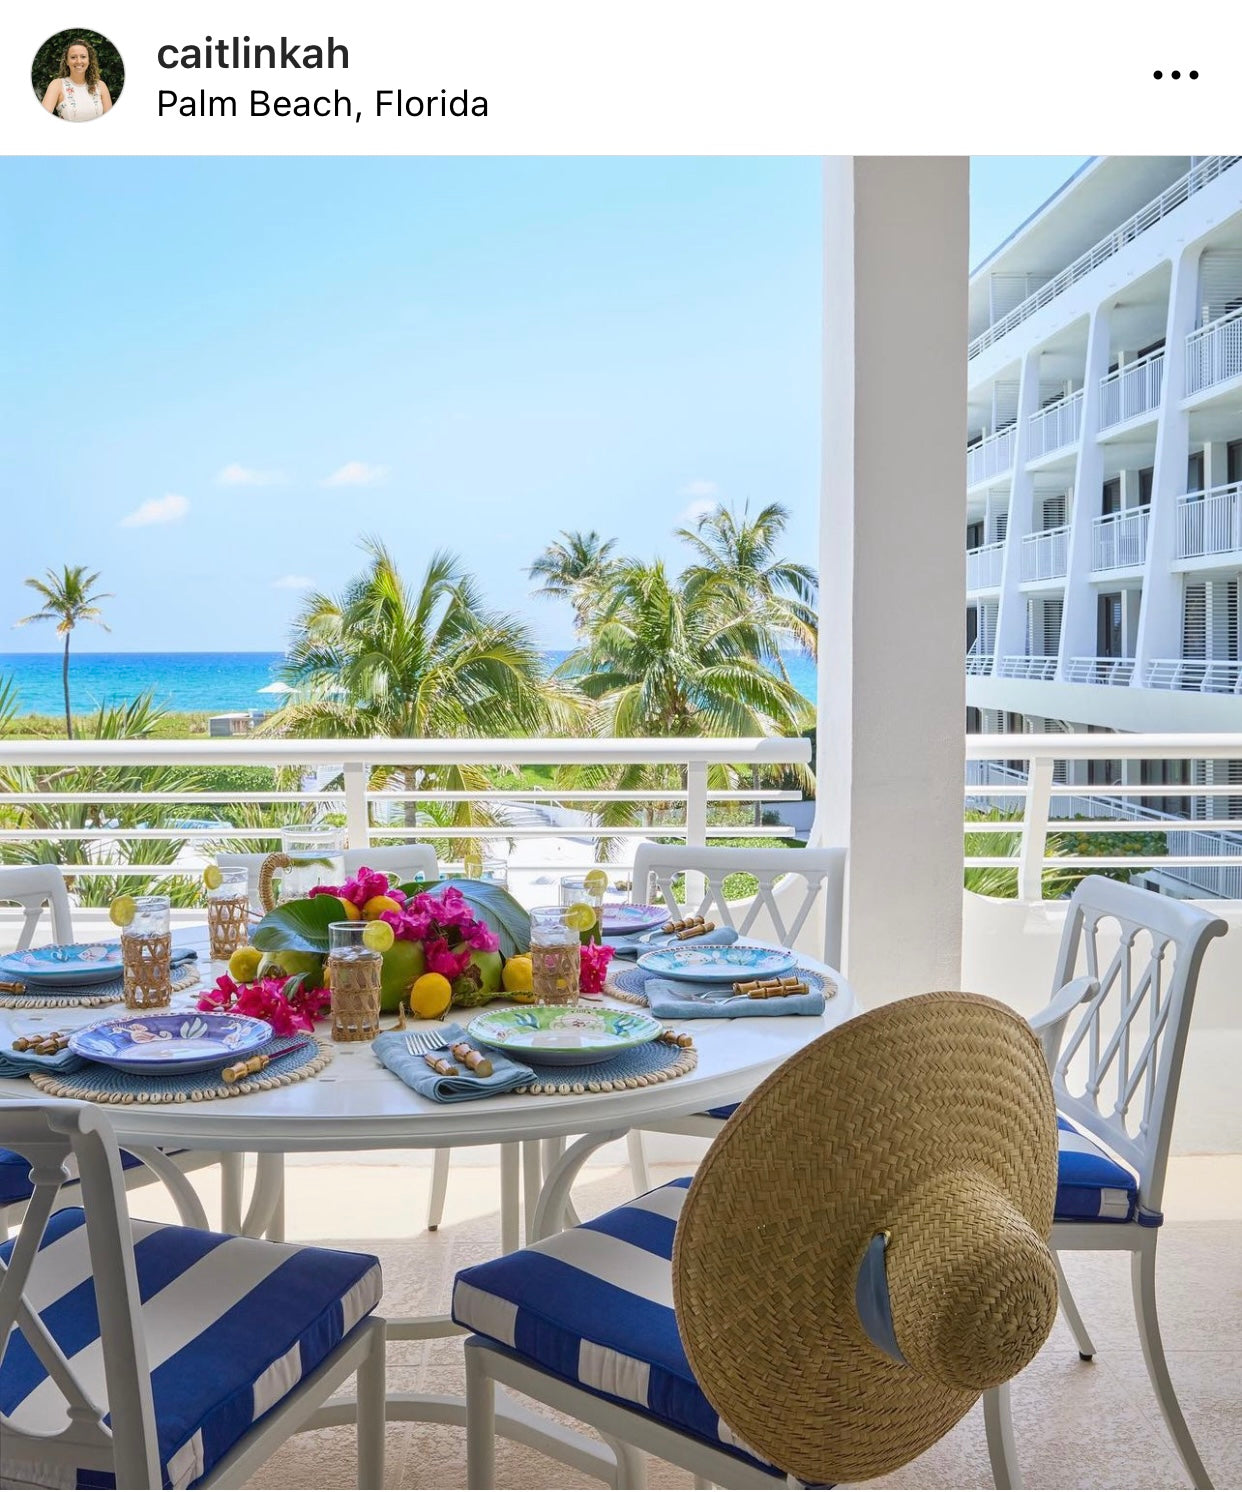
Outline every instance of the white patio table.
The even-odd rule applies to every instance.
[[[838,988],[821,1017],[701,1019],[683,1024],[694,1036],[698,1059],[695,1071],[672,1081],[621,1092],[567,1096],[502,1095],[474,1102],[439,1105],[415,1094],[376,1060],[367,1043],[333,1045],[333,1060],[319,1075],[291,1085],[230,1099],[155,1105],[108,1105],[108,1116],[121,1146],[141,1155],[168,1185],[187,1224],[207,1228],[206,1215],[187,1179],[154,1148],[258,1153],[257,1179],[241,1230],[257,1236],[266,1230],[280,1200],[281,1157],[286,1154],[544,1142],[545,1181],[536,1144],[526,1144],[527,1235],[535,1239],[562,1226],[572,1179],[591,1151],[635,1128],[659,1128],[683,1121],[694,1132],[693,1115],[741,1100],[766,1076],[801,1047],[858,1013],[854,994],[839,972],[806,958],[803,963],[830,976]],[[497,1430],[572,1463],[590,1476],[610,1476],[596,1443],[554,1426],[511,1401],[497,1403]],[[459,1396],[398,1393],[389,1396],[388,1418],[464,1424],[464,1402]],[[20,1019],[24,1029],[42,1019],[64,1031],[116,1012],[62,1007],[42,1012],[0,1012],[0,1029]],[[389,1340],[411,1340],[460,1334],[448,1316],[389,1319]],[[204,929],[182,929],[173,941],[199,950],[204,985],[212,981]],[[350,1403],[336,1399],[316,1418],[315,1425],[346,1423],[354,1414]],[[32,1090],[24,1079],[0,1080],[0,1098],[28,1097]],[[173,996],[174,1006],[194,1007],[197,990]],[[515,1168],[502,1177],[502,1185],[517,1188]],[[560,1155],[565,1136],[581,1138]],[[513,1238],[501,1240],[505,1252],[518,1245]],[[528,1206],[543,1181],[538,1207]]]

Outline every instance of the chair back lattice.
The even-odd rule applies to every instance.
[[[17,1233],[0,1258],[0,1444],[7,1475],[26,1481],[17,1468],[57,1464],[71,1479],[51,1485],[71,1485],[74,1468],[113,1471],[118,1486],[160,1486],[160,1478],[146,1343],[138,1324],[138,1290],[131,1232],[126,1213],[119,1153],[107,1119],[90,1106],[51,1100],[0,1100],[0,1144],[29,1160],[34,1190]],[[38,1256],[62,1183],[70,1178],[69,1157],[77,1158],[94,1290],[92,1300],[81,1300],[89,1344],[68,1359],[43,1320],[42,1311],[62,1294],[54,1265]],[[6,1413],[7,1387],[29,1374],[32,1354],[47,1375],[29,1401],[38,1402],[39,1428],[24,1427],[21,1402],[12,1414]],[[49,1435],[45,1429],[63,1403],[65,1427]],[[98,1333],[89,1330],[92,1310],[97,1311]],[[48,1242],[49,1259],[54,1256],[56,1242]]]
[[[73,942],[72,915],[64,877],[58,866],[44,865],[0,867],[0,903],[11,903],[21,907],[25,915],[16,945],[19,951],[31,946],[44,907],[50,911],[52,942]]]
[[[1069,1015],[1059,1049],[1051,1060],[1056,1103],[1065,1115],[1101,1141],[1138,1172],[1140,1210],[1159,1212],[1179,1082],[1200,966],[1208,941],[1227,932],[1227,923],[1198,906],[1098,876],[1085,877],[1073,894],[1065,922],[1054,989],[1083,974],[1098,982],[1098,989]]]
[[[744,937],[765,914],[781,943],[793,949],[822,897],[824,936],[814,955],[835,968],[840,964],[842,907],[845,855],[842,848],[786,849],[749,849],[643,844],[635,856],[632,897],[637,903],[663,902],[675,918],[692,911],[735,929]],[[686,872],[700,872],[706,888],[697,907],[681,906],[673,893],[674,882]],[[729,902],[724,895],[725,878],[739,872],[755,877],[758,888],[748,902]],[[796,902],[785,883],[787,877],[800,878],[805,889]]]

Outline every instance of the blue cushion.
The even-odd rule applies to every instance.
[[[1058,1183],[1054,1216],[1057,1221],[1083,1221],[1128,1222],[1134,1219],[1138,1205],[1138,1187],[1135,1175],[1108,1155],[1092,1138],[1078,1130],[1065,1118],[1058,1116]],[[1143,1221],[1158,1222],[1158,1216]]]
[[[710,1109],[706,1111],[707,1116],[714,1119],[725,1120],[730,1119],[740,1105],[737,1104],[731,1104]]]
[[[0,1208],[29,1200],[33,1193],[33,1187],[29,1179],[30,1164],[28,1160],[12,1151],[0,1148]],[[121,1150],[122,1167],[128,1169],[141,1165],[142,1161],[136,1156]],[[157,1179],[153,1171],[149,1176],[153,1182]],[[71,1159],[70,1170],[74,1174],[74,1167]]]
[[[370,1255],[263,1242],[170,1225],[132,1221],[136,1267],[151,1362],[153,1400],[164,1486],[186,1487],[204,1477],[264,1415],[316,1369],[380,1300],[380,1262]],[[96,1403],[106,1405],[97,1309],[81,1208],[66,1208],[50,1218],[25,1291]],[[21,1333],[15,1332],[0,1360],[0,1414],[12,1418],[13,1428],[37,1434],[56,1431],[64,1422],[64,1402]],[[0,1477],[26,1480],[17,1461],[10,1462],[0,1445]],[[111,1485],[97,1473],[81,1471],[78,1485]],[[0,1246],[0,1259],[8,1260],[15,1242]]]
[[[719,1418],[694,1379],[681,1343],[673,1309],[671,1262],[674,1231],[691,1179],[684,1178],[649,1192],[600,1217],[497,1260],[459,1271],[453,1288],[452,1319],[559,1378],[605,1398],[637,1409],[765,1470],[775,1469],[749,1452]]]

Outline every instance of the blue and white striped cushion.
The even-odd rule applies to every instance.
[[[33,1193],[33,1186],[29,1179],[30,1163],[26,1158],[6,1149],[0,1148],[0,1208],[29,1200]],[[127,1169],[139,1166],[143,1162],[136,1156],[122,1149],[120,1153],[122,1166]],[[76,1176],[76,1163],[71,1155],[67,1163],[67,1168],[71,1176]],[[169,1151],[169,1155],[181,1153],[177,1151]],[[157,1179],[152,1171],[149,1179]]]
[[[769,1470],[773,1468],[750,1453],[719,1418],[693,1377],[680,1339],[673,1310],[671,1262],[674,1231],[691,1179],[685,1178],[656,1189],[596,1219],[497,1260],[459,1271],[454,1286],[452,1312],[455,1322],[494,1341],[558,1377],[611,1400],[635,1407],[677,1428]]]
[[[1078,1130],[1065,1118],[1058,1116],[1058,1182],[1054,1217],[1060,1221],[1085,1221],[1129,1222],[1135,1217],[1138,1201],[1138,1189],[1135,1175],[1113,1159],[1092,1139]]]
[[[205,1475],[256,1422],[315,1369],[377,1305],[381,1294],[380,1264],[374,1256],[266,1242],[135,1220],[131,1222],[161,1461],[166,1486],[185,1488]],[[82,1209],[69,1207],[50,1218],[25,1291],[90,1396],[100,1405],[107,1404],[97,1310]],[[0,1411],[19,1430],[34,1434],[54,1432],[65,1425],[64,1400],[22,1335],[15,1333],[0,1361]],[[9,1463],[0,1444],[0,1478],[31,1480],[31,1468]],[[111,1485],[111,1480],[83,1470],[78,1485]],[[0,1258],[7,1262],[14,1244],[0,1245]]]

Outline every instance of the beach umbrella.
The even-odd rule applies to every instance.
[[[293,687],[279,680],[259,689],[257,692],[265,694],[289,694],[294,692]]]

